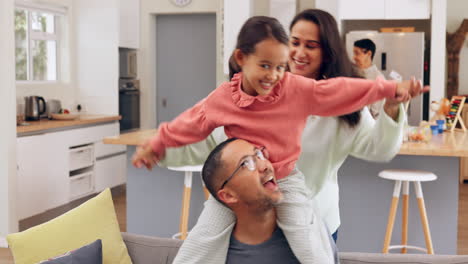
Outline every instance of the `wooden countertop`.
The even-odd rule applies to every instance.
[[[453,132],[445,132],[441,135],[432,136],[431,141],[427,143],[417,142],[404,142],[399,152],[400,155],[409,155],[432,156],[464,157],[468,157],[468,132],[455,131]],[[104,139],[104,144],[131,145],[139,145],[143,143],[156,133],[156,129],[149,130],[142,130],[119,135],[121,136],[109,137]]]
[[[120,136],[107,137],[103,139],[104,144],[125,145],[135,146],[143,144],[143,143],[149,139],[155,134],[157,130],[155,129],[151,129],[149,130],[140,130],[133,132],[125,133],[118,135]]]
[[[445,132],[441,135],[432,136],[431,141],[427,143],[417,142],[404,142],[400,150],[399,154],[404,155],[411,155],[434,156],[461,157],[468,157],[468,131],[466,132],[457,129],[453,132]]]
[[[17,126],[17,134],[35,132],[39,132],[45,130],[62,128],[74,126],[78,126],[99,123],[110,122],[120,120],[121,116],[97,115],[80,115],[79,117],[73,120],[55,120],[43,119],[39,121],[25,121],[31,125],[25,126]]]

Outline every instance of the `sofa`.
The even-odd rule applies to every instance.
[[[177,252],[183,241],[178,240],[145,236],[126,233],[122,233],[123,239],[127,247],[130,256],[134,264],[171,264]],[[406,254],[391,254],[369,253],[346,253],[339,254],[341,264],[389,264],[393,263],[398,264],[461,264],[463,263],[468,264],[468,255],[440,255]]]

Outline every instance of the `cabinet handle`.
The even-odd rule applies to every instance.
[[[87,177],[88,176],[90,175],[82,175],[84,176],[80,176],[72,179],[75,181],[79,181]]]

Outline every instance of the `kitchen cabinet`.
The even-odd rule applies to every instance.
[[[339,17],[342,19],[383,19],[385,16],[385,0],[361,0],[345,1],[341,0],[339,3]]]
[[[95,174],[95,191],[99,192],[103,190],[108,187],[114,187],[122,184],[126,182],[126,172],[127,170],[126,153],[115,154],[108,157],[101,159],[97,159],[96,163]]]
[[[104,124],[61,131],[21,137],[17,137],[17,148],[18,180],[17,184],[18,218],[21,220],[57,207],[79,198],[107,188],[126,183],[126,148],[122,146],[111,148],[103,148],[101,142],[104,137],[119,135],[119,124],[115,122],[110,124]]]
[[[338,0],[339,6],[339,18],[342,19],[416,19],[429,19],[431,14],[431,0],[355,0],[351,1],[345,0]]]
[[[68,195],[67,191],[68,187],[68,164],[67,155],[64,155],[68,149],[64,145],[63,137],[58,133],[52,133],[18,138],[17,143],[17,151],[18,173],[17,184],[18,218],[23,219],[43,212],[49,209],[59,206],[68,202]]]
[[[431,0],[385,0],[385,19],[429,19],[431,14]]]
[[[119,0],[119,47],[123,47],[127,48],[138,49],[139,47],[140,10],[140,0]]]

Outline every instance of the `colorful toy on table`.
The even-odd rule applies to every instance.
[[[429,109],[435,113],[429,122],[432,123],[436,122],[436,120],[445,120],[446,116],[449,114],[451,105],[449,100],[446,98],[442,98],[439,102],[433,101],[432,102]]]
[[[431,127],[428,122],[425,121],[421,122],[421,123],[419,127],[410,127],[407,133],[407,137],[409,141],[414,142],[426,142],[430,141],[432,137],[431,132]],[[436,129],[438,132],[438,127]]]
[[[460,124],[463,131],[467,131],[464,123],[461,117],[461,112],[463,108],[465,103],[466,97],[462,96],[453,96],[451,100],[450,109],[445,119],[446,120],[446,124],[447,130],[454,131],[458,122]]]

